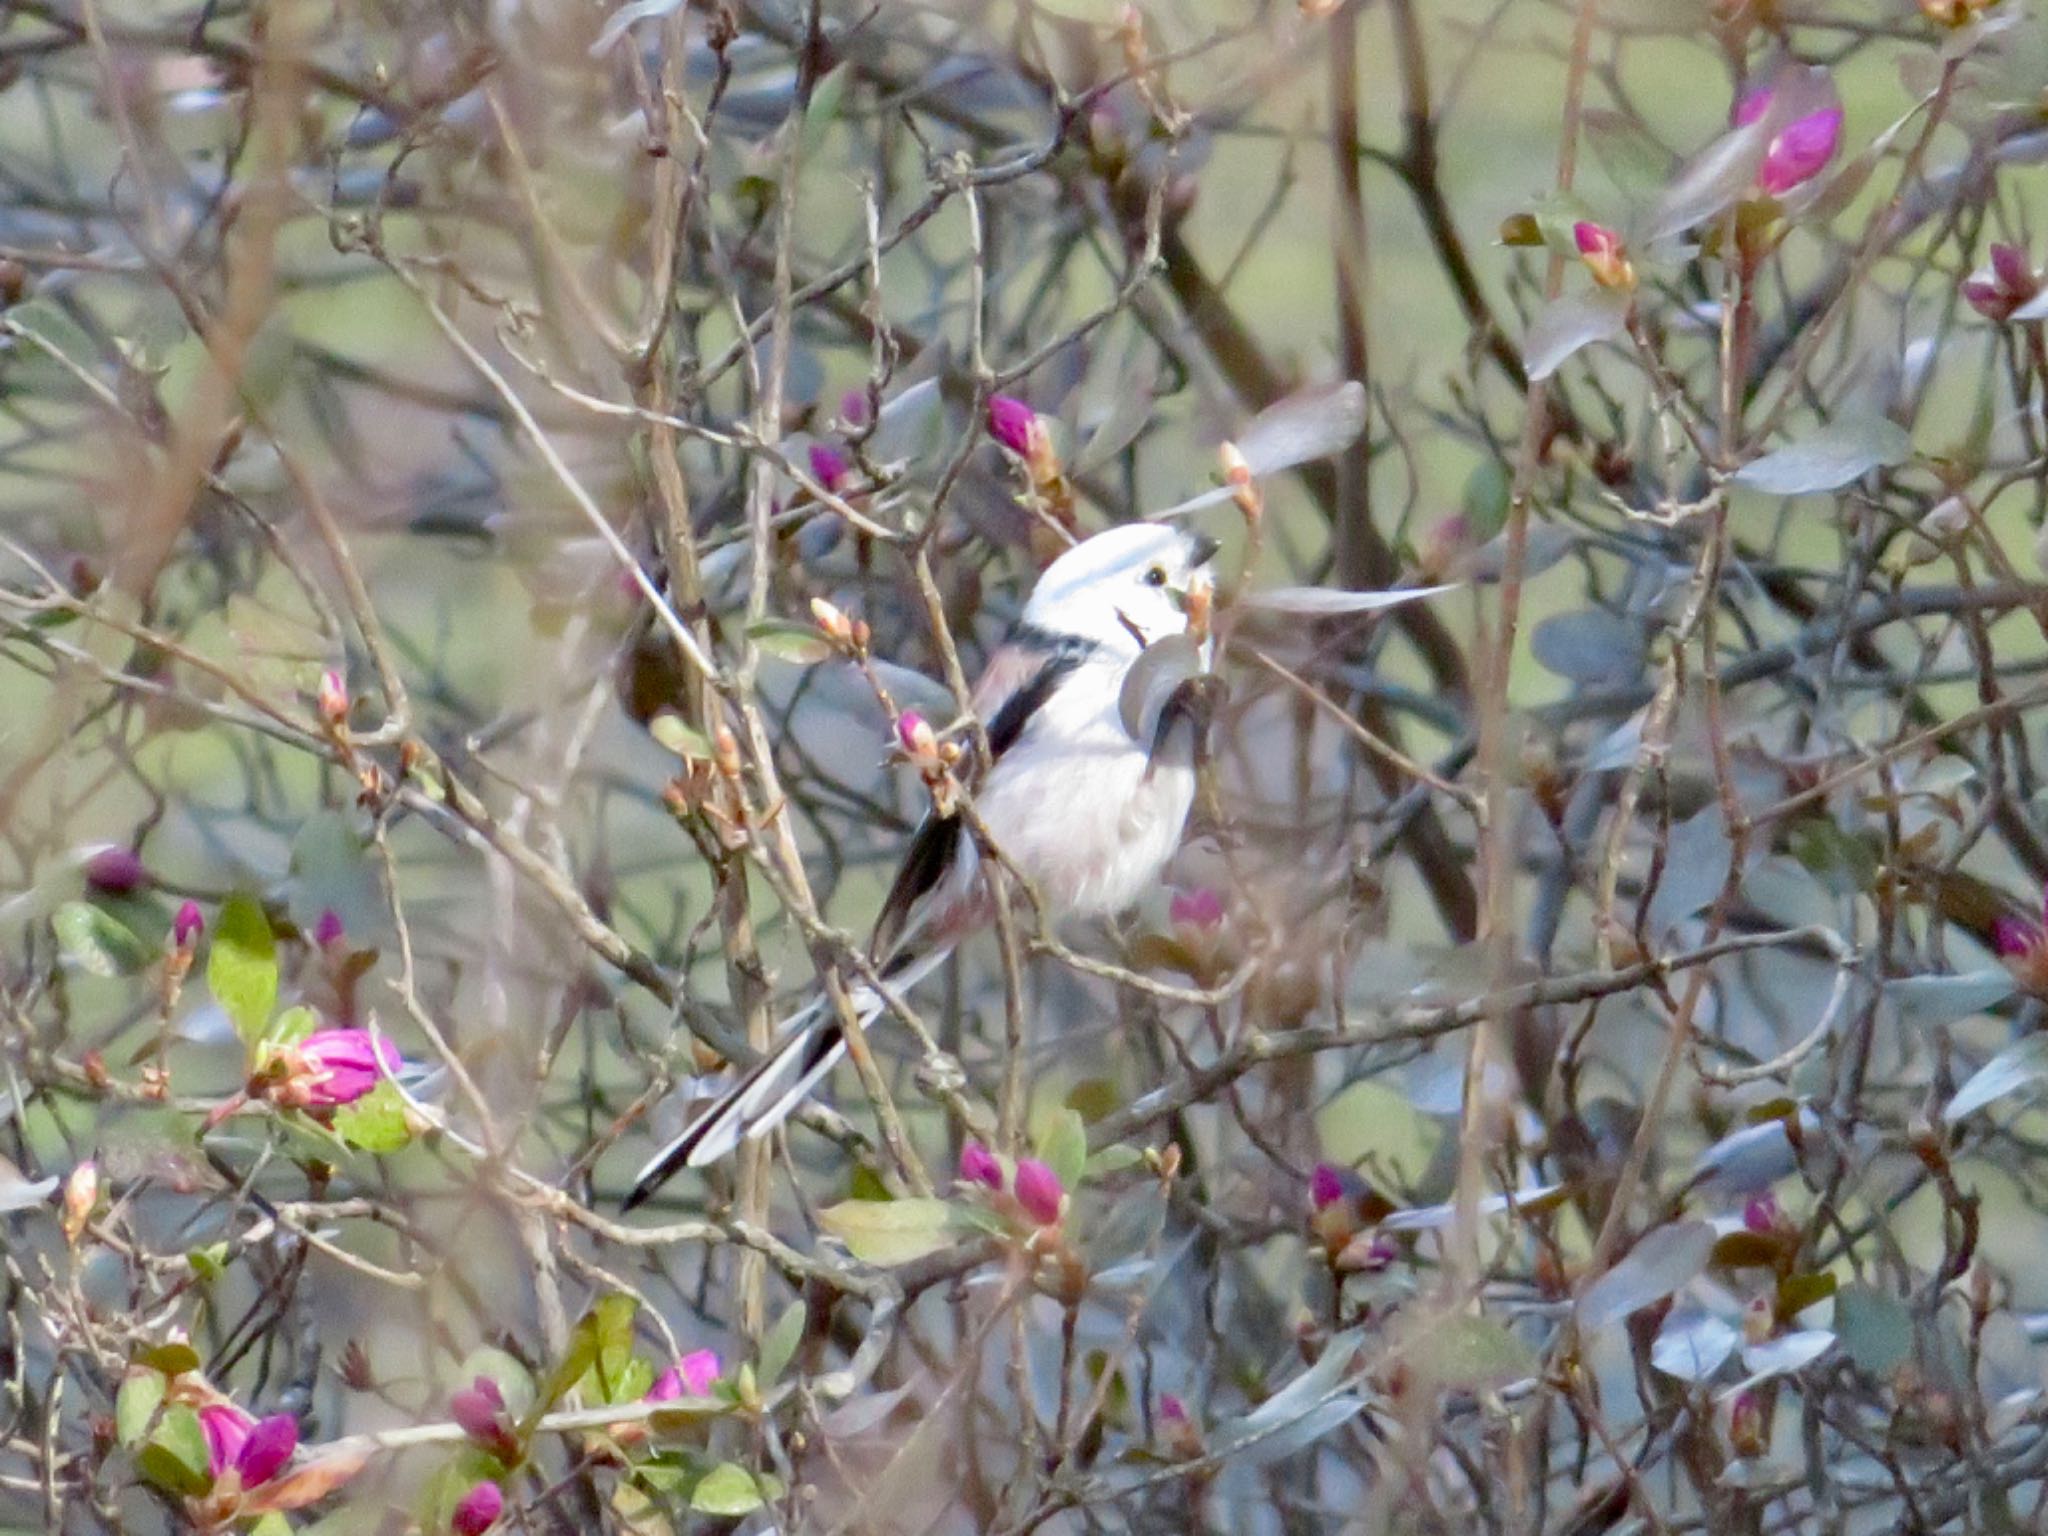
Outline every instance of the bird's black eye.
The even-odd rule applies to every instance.
[[[1143,579],[1146,585],[1153,587],[1163,587],[1167,581],[1167,571],[1163,566],[1155,565],[1146,571]]]

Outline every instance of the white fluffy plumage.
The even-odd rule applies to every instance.
[[[1044,570],[1014,631],[989,658],[972,700],[989,733],[993,760],[973,792],[975,809],[1002,859],[1036,886],[1056,915],[1087,918],[1121,911],[1152,886],[1179,843],[1197,783],[1191,743],[1182,732],[1161,749],[1156,707],[1134,736],[1121,703],[1126,678],[1147,647],[1187,631],[1185,595],[1215,551],[1215,541],[1179,528],[1143,523],[1112,528],[1071,548]],[[917,831],[876,924],[870,956],[891,987],[911,987],[992,916],[979,851],[959,821],[931,816]],[[787,1021],[770,1053],[643,1168],[626,1203],[636,1205],[682,1166],[704,1166],[780,1123],[844,1054],[839,1020],[822,997]],[[853,1007],[864,1023],[881,1012],[882,1000],[870,987],[851,988]]]

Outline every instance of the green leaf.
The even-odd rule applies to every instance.
[[[132,1363],[154,1369],[171,1378],[200,1368],[200,1358],[191,1345],[181,1342],[173,1342],[148,1347],[137,1352]]]
[[[601,1298],[577,1323],[563,1357],[534,1404],[527,1428],[587,1376],[594,1376],[593,1393],[604,1402],[615,1401],[607,1386],[619,1382],[631,1358],[633,1345],[633,1321],[638,1305],[634,1298],[620,1293]]]
[[[612,1390],[622,1381],[633,1360],[634,1322],[639,1304],[634,1297],[622,1293],[603,1297],[592,1309],[589,1315],[597,1343],[594,1366],[605,1401],[618,1401]]]
[[[807,1309],[804,1302],[800,1299],[793,1302],[783,1311],[765,1337],[761,1347],[757,1376],[758,1385],[763,1391],[773,1386],[794,1356],[803,1338],[807,1319]]]
[[[1532,1375],[1537,1365],[1528,1348],[1492,1319],[1466,1315],[1446,1319],[1416,1342],[1416,1366],[1439,1389],[1453,1389]]]
[[[1868,841],[1845,831],[1831,819],[1814,816],[1798,824],[1788,835],[1788,849],[1803,866],[1825,879],[1838,895],[1852,895],[1873,889],[1879,868],[1879,856]]]
[[[1501,532],[1506,523],[1510,507],[1511,489],[1510,478],[1504,466],[1496,459],[1489,457],[1477,463],[1467,478],[1463,492],[1463,513],[1469,538],[1474,545],[1485,544]]]
[[[1835,1299],[1834,1324],[1844,1349],[1855,1366],[1878,1377],[1886,1377],[1912,1353],[1913,1329],[1911,1316],[1904,1304],[1892,1296],[1865,1284],[1852,1284],[1841,1289]]]
[[[637,1356],[628,1361],[619,1375],[609,1400],[615,1404],[635,1403],[641,1401],[652,1387],[657,1374],[652,1363]]]
[[[319,1028],[320,1020],[311,1008],[300,1005],[280,1012],[264,1031],[263,1038],[266,1042],[290,1045],[303,1040]]]
[[[1115,1143],[1088,1157],[1086,1165],[1086,1177],[1092,1181],[1111,1174],[1122,1172],[1142,1163],[1144,1159],[1141,1150],[1124,1143]]]
[[[281,1513],[273,1511],[262,1516],[250,1529],[249,1536],[291,1536],[292,1526],[286,1517]]]
[[[123,1379],[117,1394],[115,1409],[116,1439],[124,1447],[134,1447],[145,1439],[152,1421],[167,1392],[168,1380],[162,1373],[149,1369],[130,1371]]]
[[[745,633],[766,656],[801,665],[811,665],[833,655],[833,647],[823,633],[812,627],[782,620],[765,619],[746,627]]]
[[[51,921],[61,953],[92,975],[109,978],[138,972],[150,961],[154,952],[124,924],[92,902],[70,901],[59,907]]]
[[[865,1263],[886,1266],[908,1263],[945,1247],[950,1239],[953,1213],[945,1202],[928,1197],[889,1201],[848,1201],[819,1211],[819,1221],[826,1230],[846,1244],[851,1254]]]
[[[1875,469],[1899,464],[1912,455],[1910,436],[1904,428],[1882,415],[1840,417],[1792,444],[1765,455],[1742,467],[1734,476],[1735,482],[1769,495],[1794,496],[1833,491],[1851,483]]]
[[[1087,1158],[1087,1138],[1085,1125],[1079,1112],[1071,1108],[1063,1108],[1051,1117],[1041,1132],[1038,1143],[1039,1154],[1058,1177],[1063,1187],[1071,1192],[1078,1188],[1085,1173]]]
[[[335,1132],[352,1147],[371,1154],[387,1154],[403,1149],[411,1141],[411,1131],[406,1115],[403,1097],[392,1083],[381,1080],[370,1093],[335,1112],[333,1123]]]
[[[714,1468],[699,1480],[691,1495],[691,1508],[702,1513],[729,1517],[745,1515],[760,1507],[765,1501],[752,1473],[737,1463],[725,1462]]]
[[[690,725],[674,712],[665,711],[656,715],[649,723],[649,732],[659,745],[681,757],[708,760],[714,755],[712,745],[703,732]]]
[[[255,898],[239,893],[224,903],[210,948],[207,983],[245,1041],[259,1041],[275,1009],[278,992],[278,974],[275,939],[267,916]]]
[[[229,1247],[227,1242],[222,1241],[188,1251],[186,1260],[196,1277],[207,1282],[217,1280],[224,1274]]]
[[[146,1479],[165,1491],[182,1496],[203,1496],[213,1483],[207,1439],[196,1411],[181,1403],[166,1411],[152,1437],[137,1455],[137,1468]]]

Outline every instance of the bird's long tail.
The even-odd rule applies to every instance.
[[[769,1052],[642,1168],[622,1206],[629,1211],[643,1202],[683,1167],[704,1167],[728,1155],[743,1141],[766,1135],[787,1118],[843,1057],[846,1045],[842,1022],[828,997],[822,996],[786,1020]],[[884,973],[892,984],[908,988],[943,961],[950,945],[889,966]],[[883,997],[869,985],[852,986],[848,1000],[863,1029],[886,1007]]]

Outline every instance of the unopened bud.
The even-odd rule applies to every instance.
[[[318,714],[331,730],[340,731],[346,724],[350,707],[349,697],[343,675],[339,670],[330,668],[322,672],[316,695]]]
[[[1590,221],[1579,221],[1574,226],[1574,238],[1583,262],[1601,287],[1618,290],[1632,289],[1636,282],[1636,276],[1621,239],[1614,230]]]
[[[728,779],[739,777],[741,763],[737,738],[728,726],[720,724],[714,736],[715,763],[720,774]]]
[[[811,612],[823,633],[837,645],[847,649],[858,649],[854,624],[844,612],[824,598],[813,598],[810,603]]]
[[[918,712],[907,710],[898,715],[895,728],[898,742],[908,757],[921,762],[936,762],[939,756],[937,738],[928,722]]]
[[[1770,1437],[1769,1416],[1759,1395],[1750,1389],[1738,1392],[1731,1406],[1729,1432],[1731,1446],[1737,1456],[1748,1459],[1763,1456],[1768,1449]]]
[[[1256,524],[1263,514],[1263,497],[1256,485],[1250,464],[1236,444],[1225,440],[1219,447],[1219,457],[1224,485],[1231,490],[1233,499],[1248,523]]]
[[[77,1165],[66,1180],[64,1187],[61,1226],[68,1245],[76,1245],[98,1202],[100,1182],[97,1166],[92,1159]]]

